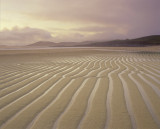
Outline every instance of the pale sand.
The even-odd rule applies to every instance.
[[[0,50],[0,129],[80,129],[160,129],[160,56],[159,47],[147,47],[145,48],[64,48],[44,50]]]

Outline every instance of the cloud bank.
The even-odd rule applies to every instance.
[[[6,6],[2,6],[2,15],[3,27],[7,28],[10,26],[12,27],[16,25],[26,27],[22,29],[18,28],[18,29],[2,30],[1,35],[6,35],[0,38],[0,43],[4,42],[12,44],[20,43],[23,40],[25,45],[28,42],[34,42],[38,40],[52,40],[56,42],[67,41],[74,41],[97,40],[106,40],[122,38],[132,38],[150,35],[156,35],[160,34],[160,29],[159,25],[160,21],[160,10],[159,6],[160,4],[160,0],[86,0],[36,0],[32,1],[24,0],[6,0],[1,3]],[[6,18],[4,14],[9,14]]]
[[[11,30],[5,29],[4,30],[0,32],[0,44],[3,45],[25,45],[31,43],[32,43],[43,40],[52,40],[53,38],[49,32],[39,29],[27,27],[25,28],[21,28],[15,27]]]

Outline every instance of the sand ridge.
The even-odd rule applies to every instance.
[[[138,51],[108,51],[103,48],[85,49],[77,48],[73,50],[71,49],[49,50],[40,50],[32,51],[32,50],[3,52],[0,56],[0,60],[4,60],[0,64],[0,129],[82,129],[160,129],[160,123],[160,56],[159,52]]]

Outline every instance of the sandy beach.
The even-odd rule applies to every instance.
[[[160,47],[148,47],[144,48],[70,48],[46,49],[4,50],[0,50],[0,129],[159,129],[160,127],[160,51]]]

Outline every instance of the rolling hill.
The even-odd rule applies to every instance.
[[[99,41],[95,42],[95,41],[79,42],[66,42],[56,43],[47,41],[43,41],[37,42],[33,44],[28,45],[28,46],[43,47],[140,47],[153,46],[160,45],[160,35],[154,35],[150,36],[142,37],[134,39],[119,40],[105,41],[101,41],[101,42]]]

